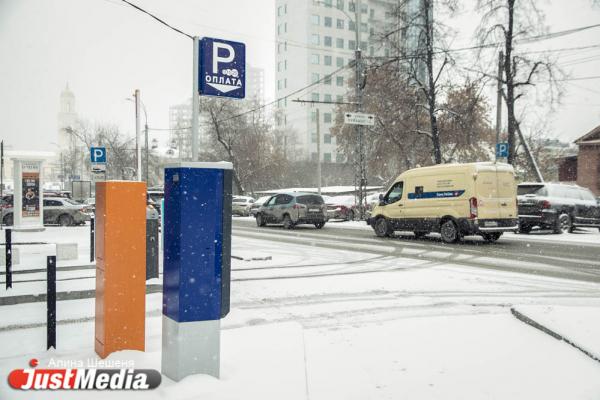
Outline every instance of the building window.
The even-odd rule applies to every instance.
[[[315,83],[319,81],[319,74],[317,73],[312,73],[311,76],[311,83]]]
[[[360,48],[366,50],[368,46],[367,42],[365,41],[361,41],[360,44]]]
[[[281,35],[281,26],[282,25],[278,24],[277,29],[277,34],[280,35]]]
[[[336,82],[337,86],[343,86],[344,84],[344,78],[340,76],[336,77]]]
[[[325,76],[324,77],[324,84],[329,85],[331,85],[332,81],[331,75],[327,75]]]
[[[324,26],[327,27],[332,27],[332,18],[330,17],[324,17]]]
[[[361,27],[361,32],[365,32],[364,33],[368,32],[368,25],[366,23],[362,23],[362,21],[360,25]]]
[[[324,162],[329,163],[331,163],[332,160],[331,153],[324,153],[323,158]]]
[[[283,14],[283,8],[284,7],[280,6],[278,8],[278,16],[282,16]]]
[[[345,162],[345,158],[343,154],[341,153],[337,153],[336,157],[336,161],[337,163],[341,163]]]
[[[374,11],[375,11],[372,7],[370,10],[370,18],[373,19],[375,18]]]
[[[317,133],[315,132],[311,132],[311,142],[313,143],[317,143]]]
[[[314,101],[319,101],[319,93],[312,93],[311,96],[311,100]]]
[[[320,36],[317,34],[312,34],[311,37],[311,43],[315,45],[319,45],[320,43]]]
[[[316,111],[311,111],[311,122],[316,122]]]
[[[353,40],[349,40],[348,43],[348,49],[353,50],[355,50],[356,42]]]
[[[311,59],[310,57],[311,63],[311,64],[318,65],[320,64],[320,55],[318,54],[311,54]]]
[[[324,94],[324,101],[327,102],[332,102],[332,98],[331,94]]]
[[[329,66],[333,65],[332,64],[332,57],[327,55],[325,55],[324,58],[324,65]]]
[[[348,6],[349,6],[348,8],[350,12],[355,12],[355,3],[353,2],[349,2]]]
[[[344,39],[342,38],[336,38],[336,47],[342,49],[344,48]]]
[[[332,114],[330,113],[324,113],[324,122],[327,123],[331,123],[332,121]]]
[[[344,101],[343,96],[341,95],[336,95],[336,102],[341,103],[345,102]]]
[[[324,139],[324,143],[327,144],[331,144],[331,134],[324,134],[323,139]]]
[[[282,88],[282,84],[281,80],[278,80],[277,83],[278,90],[281,90]]]
[[[287,52],[287,41],[285,41],[284,44],[284,51]]]
[[[311,160],[314,162],[318,161],[317,160],[317,154],[316,152],[312,152],[311,155]],[[316,137],[314,142],[315,144],[316,142]]]
[[[336,22],[336,27],[339,29],[344,29],[344,20],[342,19],[337,19]]]
[[[350,20],[348,23],[348,29],[351,31],[355,31],[356,27],[356,25],[354,21]]]
[[[287,78],[284,78],[284,88],[287,88]]]
[[[366,14],[368,13],[368,5],[364,3],[361,3],[361,13]]]
[[[282,71],[282,62],[278,62],[277,67],[277,71],[280,72]]]
[[[341,10],[345,9],[344,8],[344,0],[337,0],[336,3],[337,8]]]
[[[336,66],[341,68],[342,67],[344,66],[344,61],[342,57],[336,57]]]
[[[284,25],[284,33],[287,33],[287,22],[285,22]]]
[[[324,36],[324,46],[328,47],[332,47],[332,37],[330,36]]]
[[[314,25],[320,25],[320,16],[315,14],[312,14],[311,17],[311,23]]]

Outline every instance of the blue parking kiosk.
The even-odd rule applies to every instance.
[[[230,302],[231,210],[232,164],[228,162],[188,162],[165,166],[163,281],[162,373],[176,382],[191,374],[206,374],[219,377],[220,367],[220,319],[228,315]]]

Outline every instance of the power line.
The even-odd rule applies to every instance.
[[[193,36],[186,33],[177,28],[174,27],[158,17],[142,8],[126,0],[120,0],[123,2],[136,9],[141,12],[146,14],[160,23],[175,31],[176,32],[186,36],[191,39],[193,39]]]

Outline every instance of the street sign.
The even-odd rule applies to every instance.
[[[201,38],[200,43],[199,88],[200,95],[216,96],[234,98],[245,98],[245,43],[236,42],[213,38]]]
[[[91,172],[94,173],[106,173],[106,164],[104,163],[93,163],[91,166]]]
[[[348,112],[344,114],[344,121],[346,124],[361,125],[366,125],[373,126],[375,123],[375,115],[371,114],[359,113],[352,112]]]
[[[106,148],[104,147],[92,147],[90,148],[90,152],[91,162],[94,163],[106,163]]]
[[[509,148],[508,143],[497,143],[496,146],[496,157],[499,158],[507,158],[509,153]]]

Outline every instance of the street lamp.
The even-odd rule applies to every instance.
[[[148,120],[146,107],[139,97],[139,92],[137,89],[133,98],[126,98],[125,100],[134,102],[137,106],[136,100],[136,96],[139,100],[143,110],[145,119],[145,153],[146,158],[145,163],[145,182],[149,185],[149,164],[148,166],[149,158],[148,133]],[[139,140],[136,128],[136,154],[139,159],[141,156],[141,152],[139,146]],[[138,161],[138,170],[141,166],[141,163],[142,162]],[[136,108],[136,121],[138,112]],[[138,176],[141,177],[141,175],[138,171]]]

